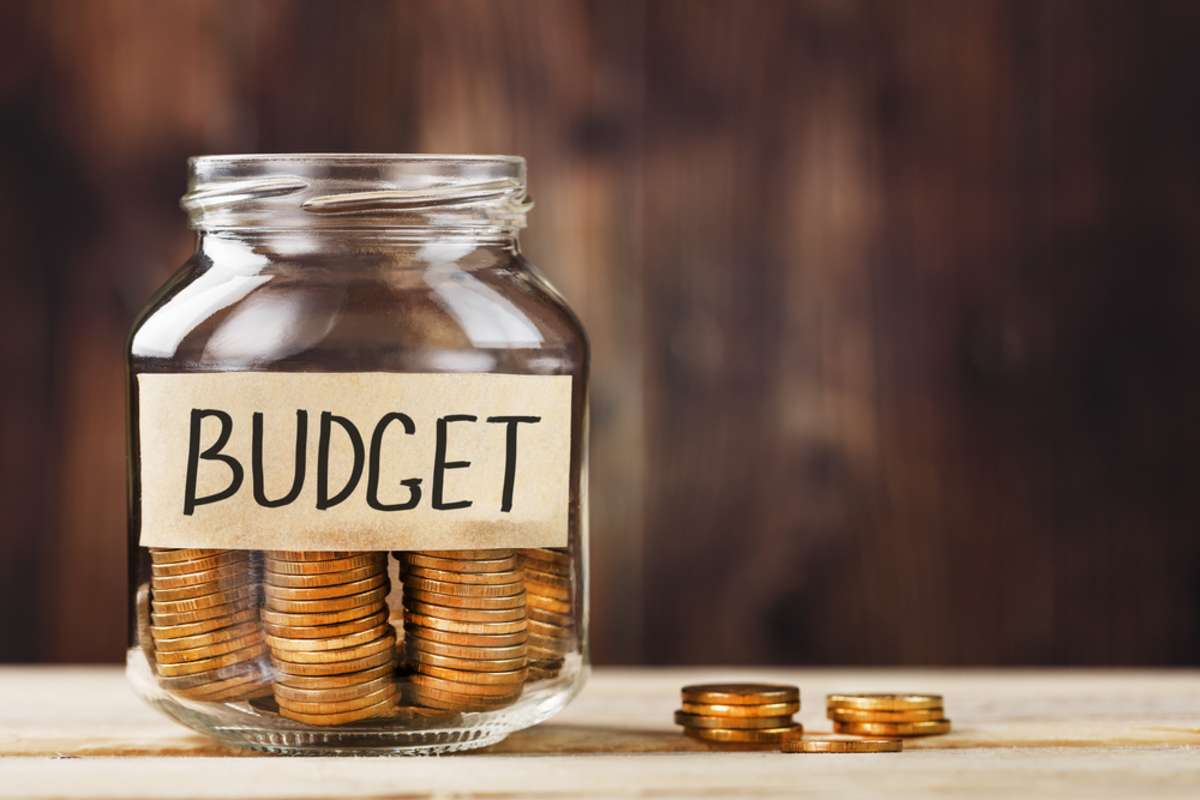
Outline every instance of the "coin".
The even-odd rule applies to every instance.
[[[505,696],[494,696],[465,694],[417,685],[411,685],[406,691],[418,705],[449,710],[490,710],[511,705],[520,694],[519,687],[513,694]]]
[[[845,739],[828,737],[794,738],[789,736],[784,738],[781,744],[781,752],[796,753],[888,753],[901,752],[903,748],[903,740],[895,738],[863,738]]]
[[[569,638],[552,638],[528,633],[526,641],[531,653],[535,650],[543,651],[555,655],[564,655],[574,650],[576,646],[576,640]]]
[[[523,630],[514,633],[502,634],[479,634],[461,633],[434,629],[413,624],[411,619],[406,621],[405,629],[410,637],[416,637],[446,644],[479,647],[505,647],[515,645],[524,645],[528,636]]]
[[[282,612],[266,608],[260,609],[260,615],[263,622],[276,626],[299,627],[327,625],[355,620],[378,612],[380,605],[377,601],[362,606],[336,611],[306,614]]]
[[[515,552],[511,549],[477,550],[438,550],[418,551],[421,555],[441,558],[471,560],[512,558]],[[396,553],[397,557],[402,557],[404,553]]]
[[[185,548],[180,549],[150,548],[149,550],[152,563],[159,564],[193,560],[209,557],[224,552],[233,552],[219,549]]]
[[[386,634],[379,638],[365,643],[343,648],[328,650],[287,650],[273,649],[272,656],[275,661],[291,664],[324,664],[360,660],[381,652],[390,652],[394,650],[396,639],[389,625]]]
[[[525,592],[503,597],[489,597],[467,596],[424,591],[406,586],[404,594],[404,600],[411,600],[442,607],[473,609],[502,610],[525,607]]]
[[[574,635],[573,629],[568,628],[535,620],[531,618],[527,624],[530,635],[542,636],[552,638],[563,638],[570,637]]]
[[[357,710],[331,714],[307,714],[282,708],[280,712],[282,716],[295,721],[316,726],[326,726],[341,725],[373,718],[391,716],[394,712],[397,697],[394,695],[379,703]]]
[[[386,571],[380,571],[367,578],[346,583],[312,587],[292,587],[278,586],[265,582],[263,586],[264,595],[270,600],[308,601],[343,597],[357,594],[387,585],[389,581]]]
[[[436,557],[414,552],[406,555],[405,561],[407,566],[450,571],[462,573],[494,573],[512,571],[517,568],[517,560],[515,556],[509,556],[504,558],[474,559],[452,559]]]
[[[391,668],[395,664],[395,649],[389,648],[363,658],[351,661],[337,661],[317,663],[300,663],[285,661],[272,654],[272,663],[278,672],[298,676],[327,676],[358,672],[386,664]],[[281,679],[283,682],[295,685],[293,681]]]
[[[538,608],[526,608],[526,613],[529,619],[536,622],[561,628],[573,628],[574,624],[574,619],[571,615],[554,613]]]
[[[339,687],[307,689],[281,685],[276,686],[275,697],[293,702],[337,702],[362,697],[387,687],[395,690],[396,684],[391,672],[378,677],[355,684]]]
[[[521,606],[510,609],[465,609],[428,604],[406,597],[404,604],[409,613],[463,622],[514,622],[525,618],[525,608]]]
[[[887,737],[904,736],[920,736],[944,734],[950,731],[951,725],[948,719],[911,722],[884,723],[880,722],[833,722],[833,728],[836,733],[856,735],[883,736]]]
[[[720,717],[689,714],[682,711],[676,711],[674,716],[676,724],[691,728],[753,729],[784,728],[793,724],[792,714],[787,714],[782,716],[766,717]]]
[[[528,565],[523,568],[523,573],[526,581],[553,587],[557,589],[569,590],[571,587],[571,582],[569,577],[536,569]]]
[[[281,672],[276,677],[276,685],[303,690],[327,690],[356,687],[385,676],[390,680],[394,678],[394,666],[388,658],[383,663],[356,671],[346,673],[308,676]]]
[[[531,595],[539,595],[564,602],[569,602],[571,599],[571,590],[567,587],[562,587],[552,586],[539,581],[533,580],[527,577],[525,581],[525,585],[527,592]]]
[[[347,557],[316,561],[291,561],[275,559],[268,556],[265,560],[266,567],[273,573],[289,575],[308,575],[340,572],[367,567],[373,567],[380,568],[385,566],[384,554],[371,552]]]
[[[438,666],[428,663],[421,663],[420,668],[420,674],[450,682],[478,685],[490,685],[505,686],[511,688],[513,684],[520,684],[524,682],[526,675],[526,670],[524,666],[514,670],[498,671],[481,671],[461,670]]]
[[[406,592],[412,589],[454,595],[460,597],[510,597],[525,594],[525,584],[519,580],[498,584],[462,584],[425,578],[409,574],[405,574],[402,579]]]
[[[854,694],[828,694],[827,699],[827,708],[842,707],[876,711],[895,711],[944,707],[942,695],[911,693],[892,694],[878,693],[856,693]]]
[[[830,707],[827,712],[827,716],[832,720],[844,722],[911,722],[944,719],[945,715],[943,708],[915,709],[900,711],[870,711],[859,709],[839,707]]]
[[[186,650],[160,651],[156,653],[156,659],[159,664],[169,664],[191,662],[239,650],[261,641],[261,634],[256,630],[248,634],[219,643],[206,645]]]
[[[800,709],[800,702],[776,703],[749,705],[707,704],[690,703],[684,702],[681,708],[682,712],[706,716],[729,717],[765,717],[782,716],[797,713]]]
[[[799,689],[795,686],[785,685],[750,683],[728,683],[726,684],[706,684],[685,686],[681,691],[684,702],[692,703],[732,705],[748,705],[774,703],[796,703],[800,701]]]
[[[486,659],[460,658],[449,656],[445,656],[415,648],[409,648],[407,654],[409,661],[421,668],[429,666],[434,666],[452,669],[486,672],[498,672],[525,669],[527,662],[524,652],[520,657],[504,659]]]
[[[227,626],[233,626],[257,619],[258,610],[252,608],[224,617],[220,617],[199,622],[166,626],[160,625],[153,625],[150,633],[158,644],[165,639],[183,638],[214,631]]]
[[[270,682],[264,680],[262,673],[256,670],[242,670],[238,675],[216,680],[206,680],[171,690],[177,693],[189,697],[200,699],[209,699],[214,696],[226,696],[230,694],[238,695],[254,693],[265,683],[269,690]]]
[[[419,673],[408,676],[410,683],[423,689],[434,690],[462,695],[475,696],[509,697],[520,691],[521,681],[499,684],[489,684],[467,683],[454,680],[448,680]]]
[[[434,617],[422,614],[410,613],[406,615],[406,621],[416,626],[434,630],[466,634],[500,635],[523,632],[527,629],[528,622],[523,618],[514,621],[504,622],[462,622]]]
[[[259,642],[243,649],[206,658],[179,664],[172,664],[158,663],[158,673],[164,676],[174,677],[203,672],[256,659],[265,654],[267,650],[265,644]]]
[[[268,596],[267,605],[271,610],[292,613],[310,614],[344,610],[383,601],[388,594],[389,588],[386,584],[357,594],[340,597],[306,600],[291,600],[272,597]]]
[[[257,587],[252,570],[247,570],[245,573],[218,581],[203,583],[168,589],[154,585],[153,590],[153,600],[170,602],[201,597],[220,592],[234,591],[247,587]]]
[[[269,569],[264,572],[264,581],[269,585],[279,587],[302,588],[318,587],[343,584],[371,577],[384,571],[380,565],[372,564],[367,566],[336,572],[298,575],[275,572]]]
[[[319,639],[343,636],[369,629],[387,623],[387,611],[381,609],[375,613],[361,618],[333,624],[304,626],[263,624],[263,630],[271,635],[289,639]]]
[[[524,643],[506,646],[471,646],[450,644],[426,639],[417,635],[406,637],[406,645],[410,651],[417,650],[439,656],[466,660],[497,661],[525,658],[526,648]]]
[[[725,743],[744,743],[749,744],[776,743],[780,742],[782,737],[797,730],[802,730],[802,726],[798,725],[775,728],[755,729],[688,728],[684,728],[683,733],[691,737],[709,741]]]
[[[278,561],[322,561],[351,558],[363,553],[350,551],[265,551],[263,556]]]
[[[251,676],[259,678],[265,678],[263,667],[259,660],[250,660],[213,668],[206,671],[178,676],[159,676],[158,683],[161,687],[173,691],[193,689],[218,682]]]
[[[481,585],[502,585],[521,582],[522,576],[519,572],[512,570],[493,572],[481,572],[475,573],[443,570],[414,565],[410,565],[405,568],[404,577],[406,581],[411,577],[419,578],[456,584]]]
[[[191,560],[163,563],[151,563],[151,573],[153,577],[180,575],[209,570],[228,565],[249,563],[249,555],[244,551],[234,551],[230,550],[213,555]]]
[[[252,610],[257,607],[257,598],[243,598],[223,605],[175,613],[162,613],[155,611],[153,601],[151,617],[154,626],[174,626],[182,624],[195,623],[229,616],[245,610]]]
[[[209,702],[219,702],[240,701],[270,695],[272,691],[272,682],[268,681],[247,681],[242,684],[230,687],[216,692],[200,691],[197,699]]]
[[[244,583],[250,569],[249,563],[235,563],[213,569],[181,575],[167,576],[154,576],[152,580],[152,589],[155,593],[160,589],[172,589],[195,585],[232,579],[238,579]]]
[[[371,642],[387,633],[393,635],[391,625],[384,623],[364,630],[342,636],[335,636],[320,638],[290,638],[267,634],[263,637],[274,650],[299,650],[308,651],[341,649]]]
[[[224,605],[249,598],[257,598],[257,587],[252,584],[247,584],[237,589],[226,591],[220,591],[197,597],[180,600],[165,600],[155,597],[153,604],[154,610],[163,613],[178,613]]]
[[[567,553],[545,548],[520,549],[519,554],[528,562],[536,562],[546,569],[555,568],[553,569],[569,570],[570,564],[570,557]]]
[[[394,682],[389,683],[373,691],[360,696],[337,701],[323,700],[312,702],[294,700],[287,696],[276,694],[276,700],[281,709],[308,714],[330,714],[347,712],[373,705],[394,698],[397,694],[397,688]]]
[[[552,613],[563,614],[571,614],[573,610],[572,602],[555,599],[536,593],[528,593],[526,600],[527,607],[532,608],[542,609]]]
[[[157,640],[156,644],[158,651],[184,651],[221,643],[236,639],[257,631],[258,627],[256,622],[250,621],[205,633],[184,637]]]

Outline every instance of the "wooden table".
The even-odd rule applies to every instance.
[[[1018,796],[1200,798],[1200,671],[890,670],[598,669],[583,694],[557,719],[480,753],[417,759],[282,758],[233,752],[191,733],[139,702],[126,686],[121,670],[113,667],[51,668],[3,667],[0,676],[0,796],[354,797],[461,795],[481,797],[615,795],[733,797],[820,796],[853,797],[955,795],[1008,798]],[[793,682],[802,687],[805,708],[799,716],[810,732],[829,731],[822,710],[823,694],[835,690],[923,690],[943,693],[956,730],[950,735],[907,741],[905,753],[873,755],[790,755],[767,752],[716,752],[679,734],[671,722],[680,686],[690,681],[748,679]]]

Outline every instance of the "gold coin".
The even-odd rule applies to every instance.
[[[257,660],[239,662],[229,665],[213,668],[203,672],[192,673],[180,676],[159,676],[157,683],[163,688],[173,691],[194,689],[218,682],[251,676],[261,679],[265,679],[265,674],[261,662]]]
[[[947,719],[912,722],[884,723],[880,722],[833,722],[833,728],[836,733],[855,735],[882,736],[886,737],[905,736],[919,736],[936,735],[948,733],[951,728],[951,722]]]
[[[257,620],[258,613],[257,609],[251,608],[225,617],[220,617],[199,622],[165,626],[152,624],[151,633],[157,644],[166,639],[175,639],[184,638],[215,631],[219,629]]]
[[[528,630],[531,635],[560,639],[572,637],[574,633],[572,628],[568,628],[535,620],[531,618],[528,621]]]
[[[170,664],[158,663],[158,673],[167,677],[175,677],[198,673],[257,659],[266,653],[267,649],[265,644],[259,642],[243,649],[206,658],[179,664]]]
[[[515,556],[496,559],[462,559],[440,558],[419,553],[408,553],[404,559],[406,567],[410,568],[414,567],[449,571],[457,573],[493,573],[514,571],[517,567],[517,560]]]
[[[561,670],[561,666],[552,668],[540,668],[530,667],[528,671],[528,676],[527,681],[532,682],[557,677]]]
[[[249,564],[249,555],[243,551],[225,551],[218,554],[197,559],[160,564],[156,563],[151,565],[151,573],[153,577],[159,577],[189,574],[235,564]]]
[[[560,628],[565,628],[569,629],[574,627],[574,620],[573,616],[566,614],[560,614],[543,610],[543,609],[530,607],[526,609],[526,615],[532,621]]]
[[[528,593],[526,599],[526,605],[531,608],[543,609],[552,613],[565,614],[569,614],[573,613],[573,606],[571,602],[559,600],[535,593]]]
[[[386,634],[368,642],[347,647],[329,650],[273,650],[272,656],[276,661],[294,664],[311,664],[353,661],[368,657],[377,653],[394,650],[396,642],[395,634],[390,626],[386,626]]]
[[[261,641],[261,634],[256,630],[241,637],[217,643],[186,650],[160,651],[155,654],[158,664],[168,664],[192,662],[243,649]]]
[[[286,673],[279,673],[276,677],[276,685],[300,690],[325,691],[343,688],[353,688],[383,677],[394,681],[394,664],[389,660],[376,666],[352,672],[336,674],[305,676]]]
[[[783,726],[776,728],[754,729],[689,728],[684,728],[683,733],[688,736],[708,741],[724,743],[756,744],[775,743],[780,742],[783,736],[798,730],[803,730],[799,724],[792,726]]]
[[[434,617],[422,614],[410,613],[406,615],[406,621],[414,625],[428,629],[465,634],[498,635],[526,632],[528,622],[524,618],[515,621],[503,622],[461,622]]]
[[[944,707],[942,695],[932,694],[906,693],[893,694],[881,693],[856,693],[854,694],[827,694],[827,708],[835,707],[854,708],[873,711],[896,711]]]
[[[375,705],[353,711],[331,714],[305,714],[284,708],[280,708],[281,715],[295,721],[316,726],[325,726],[342,725],[374,718],[393,716],[397,697],[394,695]]]
[[[800,702],[775,703],[751,705],[708,704],[689,703],[684,702],[681,709],[684,713],[721,717],[762,717],[783,716],[797,713],[800,709]]]
[[[226,552],[233,552],[228,550],[218,549],[188,548],[177,549],[151,548],[149,550],[152,563],[159,564],[173,563],[179,561],[187,561],[200,559]]]
[[[247,570],[246,574],[218,581],[197,584],[171,589],[167,589],[155,586],[152,591],[154,601],[172,602],[201,597],[221,592],[236,591],[244,588],[258,586],[251,571]]]
[[[414,624],[410,620],[406,620],[405,629],[409,637],[414,637],[447,644],[477,647],[504,647],[516,645],[524,645],[528,636],[523,630],[514,633],[504,634],[477,634],[461,633],[439,630]]]
[[[526,592],[530,595],[539,595],[564,602],[570,602],[572,598],[571,590],[567,588],[552,586],[539,581],[531,580],[527,578],[525,581]]]
[[[466,694],[454,691],[449,691],[417,685],[410,685],[407,691],[415,703],[419,705],[450,710],[491,710],[511,705],[520,695],[520,686],[514,693],[503,696],[493,696],[478,694]]]
[[[264,551],[264,556],[273,560],[282,561],[322,561],[351,558],[365,553],[350,551]]]
[[[483,671],[461,670],[439,666],[428,663],[420,663],[418,673],[449,682],[477,685],[493,685],[511,688],[513,684],[520,684],[524,682],[526,677],[526,667],[513,670],[501,671]]]
[[[307,600],[291,600],[268,597],[267,607],[274,611],[305,614],[321,613],[345,610],[383,601],[388,594],[389,588],[386,584],[357,594],[341,597]]]
[[[358,619],[334,624],[309,626],[278,625],[263,623],[263,630],[273,636],[290,639],[319,639],[339,637],[370,629],[387,623],[388,611],[380,610],[375,613]]]
[[[237,579],[241,582],[245,582],[250,573],[251,568],[248,563],[236,563],[212,569],[182,575],[166,576],[153,576],[151,583],[153,593],[157,594],[159,589],[175,589],[200,584]]]
[[[302,601],[335,598],[358,594],[388,584],[388,577],[386,571],[381,571],[365,579],[341,584],[300,588],[277,586],[267,583],[263,586],[265,596],[271,600],[285,600]]]
[[[282,660],[272,653],[272,662],[278,672],[298,676],[329,676],[362,671],[385,664],[394,665],[396,660],[394,649],[388,648],[360,659],[349,661],[337,661],[314,663],[299,663]],[[294,681],[284,680],[283,682],[295,685]]]
[[[171,639],[160,639],[156,641],[157,650],[166,652],[185,651],[226,642],[243,637],[251,633],[257,632],[259,627],[256,622],[250,621],[206,633]]]
[[[252,610],[257,607],[257,598],[244,598],[226,604],[213,607],[175,613],[162,613],[152,610],[152,620],[154,626],[173,626],[227,617],[246,610]]]
[[[421,673],[409,675],[409,682],[413,685],[425,690],[432,690],[470,696],[505,697],[511,697],[520,692],[521,682],[509,682],[498,684],[467,683],[435,677]]]
[[[524,583],[520,581],[498,584],[464,584],[425,578],[405,573],[402,578],[405,591],[415,590],[447,594],[462,597],[511,597],[525,594],[525,588]]]
[[[691,703],[731,705],[751,705],[773,703],[796,703],[800,701],[799,688],[789,685],[749,683],[717,683],[685,686],[681,690],[683,702]]]
[[[840,707],[832,707],[827,710],[827,716],[832,720],[843,722],[881,722],[886,723],[937,720],[945,718],[944,709],[940,707],[927,709],[915,709],[900,711],[870,711],[859,709]]]
[[[168,601],[154,597],[153,608],[158,613],[179,613],[230,604],[243,600],[257,597],[257,587],[252,584],[247,584],[237,589],[226,591],[218,591],[214,593],[188,599]]]
[[[522,558],[528,561],[538,562],[559,569],[569,569],[571,560],[568,553],[546,548],[531,548],[518,551]]]
[[[406,601],[410,599],[424,603],[445,607],[479,609],[500,610],[524,607],[526,595],[522,592],[517,594],[502,597],[470,596],[425,591],[405,586],[404,597]]]
[[[524,643],[506,646],[474,646],[450,644],[431,640],[415,635],[410,635],[405,640],[410,651],[418,650],[440,656],[465,660],[476,660],[483,661],[523,659],[526,653],[526,647]]]
[[[366,605],[343,610],[319,613],[303,614],[276,611],[272,609],[264,608],[260,610],[260,615],[263,622],[276,626],[293,627],[301,627],[323,625],[330,625],[358,619],[379,612],[381,603],[373,602]]]
[[[207,699],[208,696],[222,694],[231,690],[239,689],[244,691],[264,683],[264,679],[262,673],[256,670],[242,670],[240,674],[221,679],[203,681],[172,690],[179,694],[190,697]],[[269,688],[269,680],[267,684]]]
[[[340,558],[318,561],[290,561],[275,559],[268,556],[265,560],[266,567],[274,573],[292,575],[308,575],[340,572],[367,567],[386,568],[384,553],[367,553],[344,558]]]
[[[505,585],[515,583],[519,584],[518,589],[506,593],[512,594],[524,587],[520,583],[523,577],[520,573],[514,570],[495,572],[482,572],[476,573],[458,572],[422,567],[413,565],[406,568],[404,575],[405,582],[411,577],[457,584],[482,585]]]
[[[271,586],[295,588],[306,588],[345,584],[371,577],[386,572],[380,565],[373,564],[368,566],[338,572],[322,573],[307,575],[295,575],[274,572],[268,569],[264,573],[264,583]]]
[[[498,610],[492,609],[465,609],[429,604],[405,598],[405,606],[408,611],[414,614],[464,622],[512,622],[525,619],[525,607]]]
[[[570,576],[570,571],[569,566],[565,566],[561,567],[547,563],[536,562],[526,559],[522,561],[522,569],[526,577],[535,577],[543,575],[548,576],[556,580],[569,580]]]
[[[218,692],[202,693],[198,699],[208,702],[219,702],[242,701],[262,697],[269,697],[272,692],[272,685],[270,681],[248,681],[240,685],[227,688]]]
[[[422,555],[440,558],[468,560],[504,559],[513,557],[516,552],[510,549],[503,549],[477,550],[441,550],[415,551]],[[403,557],[407,553],[396,553],[398,558]]]
[[[781,744],[781,752],[796,753],[888,753],[901,752],[903,748],[903,740],[895,738],[866,738],[844,739],[828,737],[794,738],[789,736],[784,738]]]
[[[557,656],[573,652],[578,642],[572,638],[553,638],[530,634],[527,637],[527,643],[531,653],[535,650],[540,650]]]
[[[389,633],[395,635],[392,628],[387,622],[365,630],[341,636],[322,638],[301,638],[297,639],[266,634],[264,638],[273,650],[300,650],[304,651],[335,650],[369,643]]]
[[[523,568],[524,579],[528,582],[533,582],[537,584],[549,586],[562,590],[569,590],[571,587],[571,582],[569,577],[555,574],[536,569],[528,565]]]
[[[772,717],[723,717],[689,714],[682,711],[676,711],[674,717],[676,724],[692,728],[749,729],[784,728],[793,724],[793,720],[790,714]]]
[[[445,656],[415,648],[408,648],[407,655],[410,663],[419,669],[430,666],[470,671],[489,672],[500,672],[525,669],[527,662],[525,655],[506,659],[480,659]]]
[[[336,701],[323,701],[311,702],[297,701],[276,693],[276,700],[280,708],[307,714],[330,714],[347,712],[374,705],[387,700],[395,698],[398,692],[395,683],[391,682],[384,686],[360,697]]]
[[[275,684],[275,696],[293,702],[336,702],[363,697],[386,687],[391,687],[394,691],[396,686],[393,675],[389,672],[373,679],[358,683],[340,687],[307,689],[293,687],[281,684]]]

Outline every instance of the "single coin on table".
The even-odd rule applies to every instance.
[[[788,737],[783,738],[781,745],[782,752],[795,753],[890,753],[903,752],[903,740],[896,738],[845,738],[823,737]]]
[[[827,695],[827,708],[852,708],[875,711],[895,711],[944,707],[942,695],[915,693],[836,693]]]
[[[835,732],[845,734],[892,737],[901,736],[919,736],[936,735],[948,733],[952,726],[948,719],[915,722],[887,723],[865,722],[833,722],[833,728]]]

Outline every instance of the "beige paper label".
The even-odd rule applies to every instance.
[[[486,374],[307,373],[236,372],[192,374],[142,374],[137,377],[141,463],[141,544],[145,546],[307,550],[403,550],[566,546],[567,540],[571,434],[571,377]]]

